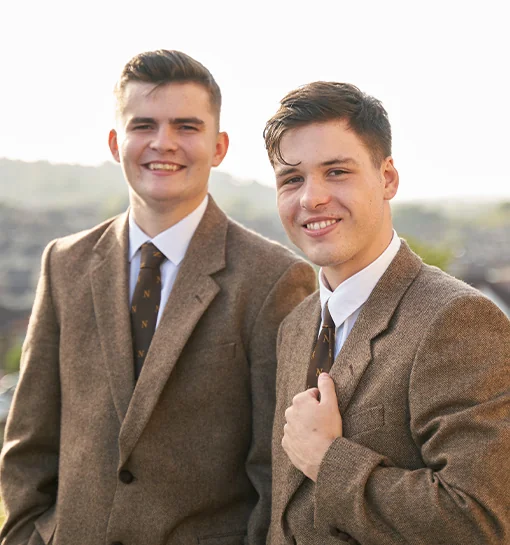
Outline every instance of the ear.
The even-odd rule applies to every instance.
[[[117,134],[114,128],[109,133],[108,140],[108,144],[112,155],[115,160],[116,161],[120,163],[120,156],[118,146]]]
[[[216,167],[220,165],[224,158],[228,150],[229,144],[229,138],[227,132],[219,132],[216,141],[215,152],[212,163],[212,166]]]
[[[384,161],[381,167],[384,181],[384,192],[383,190],[384,199],[388,201],[392,199],[396,194],[398,189],[399,183],[399,175],[394,165],[393,158],[388,156]]]

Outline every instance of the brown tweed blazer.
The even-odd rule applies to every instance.
[[[257,545],[265,542],[270,516],[270,448],[276,361],[276,332],[283,317],[316,288],[314,269],[290,252],[229,220],[211,200],[186,254],[135,388],[128,299],[128,230],[126,213],[89,231],[50,243],[43,257],[42,273],[23,354],[21,376],[8,423],[1,463],[1,495],[8,515],[0,536],[1,545],[93,545],[119,543],[126,545]]]
[[[355,325],[332,368],[345,435],[334,442],[322,461],[316,485],[293,466],[281,446],[285,421],[284,412],[296,394],[304,390],[310,354],[316,338],[320,319],[320,303],[318,293],[306,299],[282,323],[278,340],[277,406],[274,427],[273,454],[273,507],[269,545],[337,545],[344,543],[367,545],[477,545],[510,543],[510,322],[499,309],[477,291],[437,269],[423,264],[403,241],[401,249],[363,307]]]

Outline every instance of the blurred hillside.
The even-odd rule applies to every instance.
[[[28,163],[0,158],[0,360],[7,349],[5,339],[17,335],[22,335],[31,306],[43,248],[53,238],[88,228],[103,220],[124,210],[127,205],[127,189],[119,166],[108,162],[98,167],[87,167],[76,165],[54,165],[47,162]],[[453,205],[441,203],[400,204],[393,207],[395,224],[398,234],[408,239],[425,261],[435,264],[481,288],[486,284],[498,293],[503,303],[510,292],[510,202],[490,203],[463,203],[459,201]],[[276,212],[274,189],[257,183],[240,183],[229,174],[214,171],[210,183],[211,193],[222,208],[233,218],[261,234],[290,246]]]

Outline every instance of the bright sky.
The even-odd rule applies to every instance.
[[[273,185],[273,175],[266,156],[261,134],[266,120],[277,110],[279,99],[296,86],[319,79],[351,82],[383,101],[393,126],[395,163],[402,177],[398,200],[421,198],[502,197],[510,199],[509,19],[504,0],[469,1],[451,0],[420,2],[409,0],[300,1],[154,0],[149,1],[111,0],[77,2],[28,0],[24,2],[4,2],[0,9],[1,103],[0,157],[27,160],[98,164],[110,159],[106,139],[113,119],[111,89],[124,63],[138,52],[160,48],[183,50],[207,66],[220,84],[224,99],[222,129],[229,131],[231,146],[221,169],[239,177]]]

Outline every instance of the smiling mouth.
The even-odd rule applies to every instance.
[[[148,163],[144,166],[150,170],[153,171],[164,171],[175,172],[184,168],[186,168],[184,166],[176,164],[163,163],[151,162],[153,163]]]
[[[339,222],[341,220],[337,219],[330,219],[332,220],[327,220],[309,223],[304,225],[308,230],[315,231],[326,228]]]

